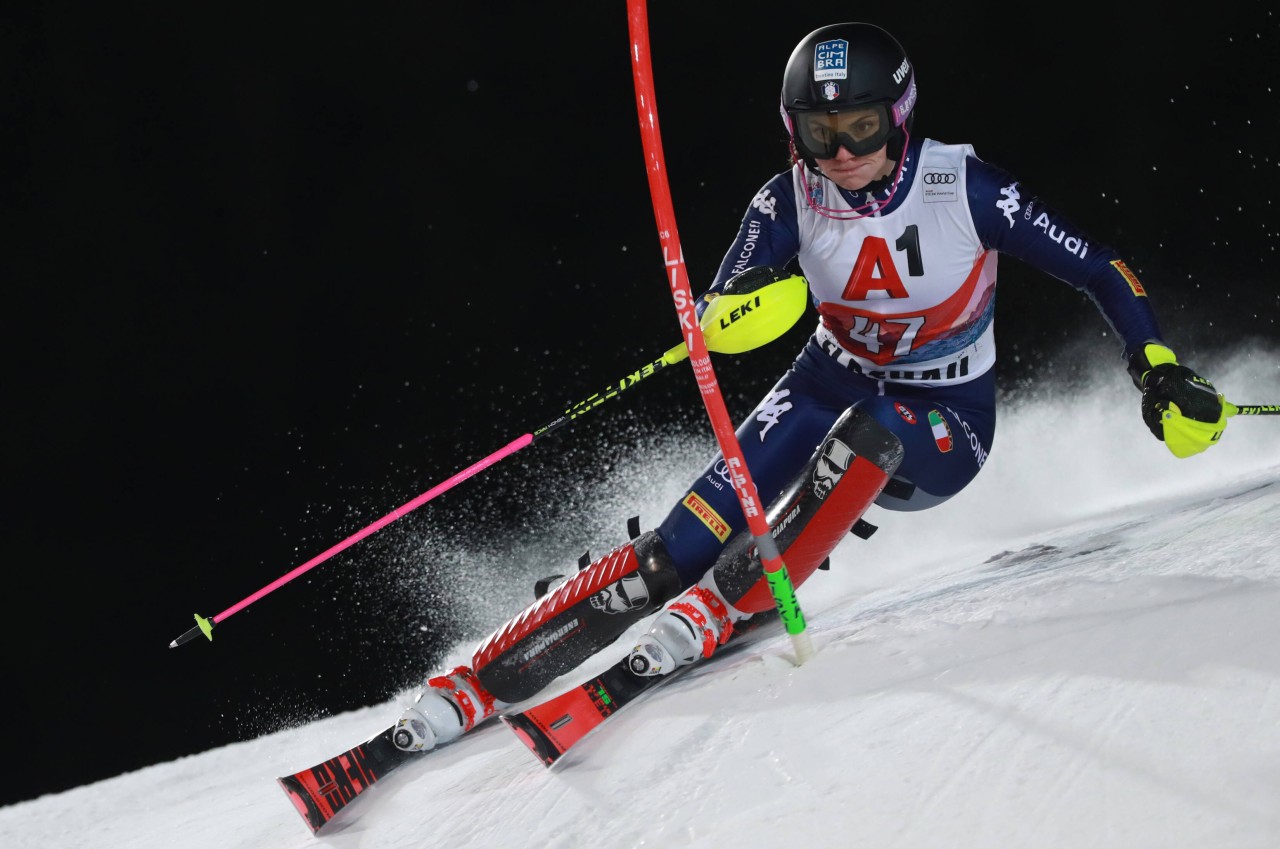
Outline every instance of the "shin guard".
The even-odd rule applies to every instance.
[[[799,587],[827,558],[881,492],[903,459],[903,448],[898,438],[867,414],[854,407],[843,413],[793,484],[771,504],[766,517],[793,586]],[[731,540],[713,566],[715,582],[727,602],[746,614],[754,614],[775,606],[752,535],[744,531]]]
[[[607,554],[548,592],[483,642],[473,656],[473,669],[484,687],[500,701],[513,703],[527,699],[613,642],[632,625],[651,614],[680,591],[680,579],[662,541],[655,532],[649,531]]]

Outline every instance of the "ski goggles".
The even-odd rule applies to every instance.
[[[895,127],[886,104],[878,103],[830,110],[788,112],[797,149],[807,158],[820,159],[834,159],[842,146],[855,156],[864,156],[875,152],[884,146]]]

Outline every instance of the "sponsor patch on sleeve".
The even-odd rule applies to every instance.
[[[722,543],[727,540],[729,533],[729,526],[721,516],[694,492],[689,492],[682,502],[717,538]]]
[[[1134,273],[1128,269],[1123,260],[1116,259],[1110,263],[1116,270],[1126,281],[1135,296],[1146,297],[1146,292],[1142,285]]]

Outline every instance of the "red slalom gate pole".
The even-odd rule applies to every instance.
[[[646,0],[628,0],[629,28],[637,107],[652,200],[673,299],[695,376],[717,440],[729,470],[731,480],[759,552],[767,581],[787,631],[792,637],[798,665],[812,657],[815,650],[785,565],[771,533],[720,390],[697,317],[675,219],[662,147],[649,49]]]

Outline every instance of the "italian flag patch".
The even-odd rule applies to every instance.
[[[954,445],[953,437],[948,425],[940,413],[936,410],[931,410],[928,415],[928,420],[937,446],[940,452],[946,453],[951,451]]]

